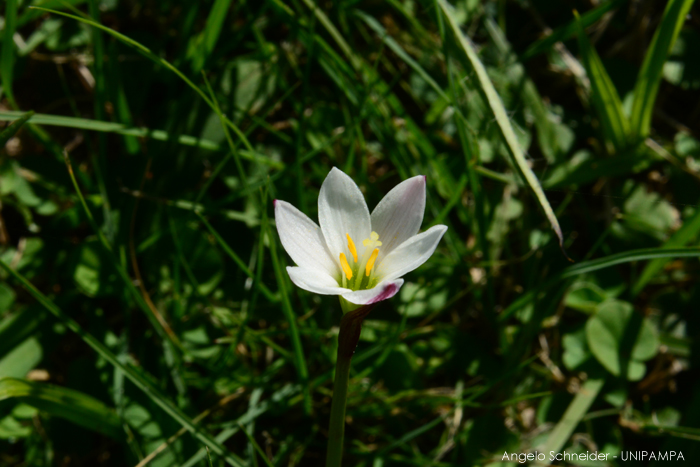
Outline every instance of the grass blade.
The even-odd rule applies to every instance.
[[[700,210],[698,210],[691,219],[685,221],[683,225],[660,249],[664,250],[681,247],[685,245],[697,236],[700,231]],[[631,292],[633,296],[638,295],[641,291],[659,272],[669,260],[671,258],[657,258],[650,262],[644,269],[637,281],[632,288]]]
[[[192,63],[192,70],[196,73],[202,70],[207,60],[211,55],[219,37],[232,0],[216,0],[212,7],[202,32],[190,41],[188,49],[188,57]]]
[[[211,86],[204,73],[202,73],[204,81],[210,96],[211,100],[214,104],[214,109],[221,122],[224,133],[229,146],[229,148],[234,159],[244,191],[247,187],[247,176],[239,157],[238,151],[231,137],[225,121],[225,117],[221,110],[215,94]],[[228,158],[227,154],[226,158]]]
[[[535,194],[549,221],[551,226],[558,238],[560,247],[564,253],[563,242],[563,235],[557,219],[536,176],[528,164],[523,152],[518,143],[517,138],[508,118],[505,108],[490,79],[484,66],[479,59],[474,49],[457,24],[450,6],[443,0],[436,0],[445,16],[457,42],[465,54],[468,62],[476,75],[479,90],[484,96],[498,124],[499,130],[506,143],[509,153],[526,181]]]
[[[397,43],[395,39],[388,35],[383,26],[373,17],[357,9],[354,14],[364,21],[371,29],[375,31],[384,44],[388,47],[427,82],[438,94],[438,95],[450,103],[452,100],[429,74]]]
[[[629,262],[661,258],[673,258],[700,257],[700,248],[665,249],[657,248],[648,248],[628,251],[598,259],[579,263],[568,267],[556,277],[563,279],[610,267],[616,265]]]
[[[255,276],[254,272],[250,270],[243,260],[235,253],[219,234],[208,222],[200,212],[194,211],[201,221],[214,237],[217,242],[238,266],[251,280],[255,280]],[[256,282],[259,289],[266,297],[266,298],[272,302],[278,302],[279,300],[273,292],[261,282]]]
[[[578,31],[577,19],[575,18],[566,24],[557,28],[544,38],[538,40],[530,45],[521,56],[520,60],[524,62],[546,51],[550,48],[557,42],[566,40],[575,36]],[[588,27],[603,17],[605,14],[626,2],[628,0],[612,0],[602,4],[580,16],[580,21],[583,27]]]
[[[158,64],[163,66],[174,73],[199,95],[211,109],[215,111],[215,107],[213,102],[209,98],[204,91],[197,86],[186,76],[172,64],[166,60],[156,55],[149,49],[140,43],[101,24],[84,18],[55,10],[37,7],[29,7],[70,18],[100,29],[106,32],[125,44],[134,48],[149,59]],[[254,152],[253,147],[238,127],[230,120],[224,116],[226,123],[238,136],[249,151]]]
[[[84,393],[67,388],[53,385],[10,378],[2,378],[0,382],[0,414],[4,408],[21,403],[29,405],[55,416],[69,420],[92,431],[96,431],[116,439],[123,438],[122,423],[115,411],[105,405],[100,401]]]
[[[407,433],[399,439],[384,448],[377,453],[377,458],[388,453],[396,447],[404,445],[408,443],[415,438],[437,426],[439,426],[444,420],[442,416],[440,416],[427,423]]]
[[[18,4],[17,0],[7,0],[4,15],[4,31],[0,61],[0,80],[4,93],[14,106],[13,87],[13,76],[15,56],[15,51],[14,36],[17,25],[17,16]]]
[[[3,130],[0,134],[0,148],[4,147],[9,139],[13,137],[28,120],[35,114],[32,110],[21,115],[18,119],[14,121]]]
[[[167,342],[170,342],[182,350],[182,346],[178,338],[169,325],[155,307],[151,308],[146,302],[141,294],[134,284],[130,276],[117,257],[111,245],[102,230],[97,224],[89,208],[76,179],[74,173],[68,154],[64,152],[64,157],[68,172],[74,188],[90,225],[95,232],[102,246],[111,257],[113,265],[136,304],[142,310],[162,339]]]
[[[507,319],[511,314],[520,309],[533,300],[536,295],[560,282],[561,280],[596,271],[617,265],[630,262],[647,260],[677,258],[681,258],[700,257],[700,248],[680,248],[672,249],[654,248],[633,250],[611,255],[594,260],[582,262],[568,267],[559,273],[555,275],[541,286],[522,295],[504,310],[499,316],[499,321]]]
[[[640,139],[646,138],[649,134],[653,109],[661,78],[664,63],[685,21],[694,0],[670,0],[667,5],[662,18],[661,23],[654,36],[638,75],[634,90],[634,98],[631,117],[631,126],[635,135]]]
[[[577,13],[575,13],[578,23],[578,41],[583,64],[586,69],[591,85],[591,100],[600,120],[600,126],[606,143],[606,147],[609,153],[619,153],[625,150],[629,143],[629,123],[623,111],[621,101],[615,87],[605,69],[598,55],[585,34],[582,23]]]
[[[156,130],[140,127],[130,127],[125,124],[72,117],[46,114],[34,114],[29,121],[34,124],[65,127],[102,132],[113,133],[129,136],[149,138],[160,141],[177,141],[180,145],[196,147],[213,151],[225,151],[224,147],[213,141],[188,135],[174,136],[163,130]],[[242,158],[278,169],[284,168],[284,163],[270,159],[269,157],[255,151],[243,150],[238,152]],[[14,121],[19,119],[26,113],[15,111],[0,111],[0,121]]]
[[[242,461],[230,452],[199,427],[186,415],[163,395],[160,391],[134,369],[121,362],[118,357],[101,342],[87,332],[74,320],[67,315],[56,305],[29,282],[26,278],[0,259],[0,266],[16,280],[48,311],[65,324],[67,328],[74,332],[88,345],[107,361],[115,367],[122,371],[126,377],[148,397],[178,423],[189,431],[196,438],[218,455],[222,456],[230,466],[240,467],[244,465]]]
[[[550,434],[543,448],[537,450],[546,453],[552,451],[555,453],[560,453],[576,427],[586,414],[602,388],[605,382],[605,378],[591,378],[585,382],[569,406],[561,419],[554,428]],[[548,464],[536,463],[536,465],[550,465]]]

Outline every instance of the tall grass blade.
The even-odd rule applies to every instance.
[[[560,279],[572,277],[629,262],[661,258],[681,258],[700,257],[700,248],[678,248],[674,249],[648,248],[628,251],[608,256],[595,260],[583,262],[570,266],[557,276]]]
[[[631,120],[631,126],[635,135],[642,140],[649,135],[652,114],[661,78],[664,63],[686,19],[694,0],[670,0],[666,7],[659,27],[656,31],[646,55],[635,84]]]
[[[160,336],[166,342],[171,342],[182,350],[184,350],[177,336],[162,316],[155,307],[151,308],[146,302],[138,289],[137,289],[127,271],[117,257],[112,246],[109,242],[104,233],[97,224],[93,216],[83,195],[74,173],[73,168],[67,153],[65,153],[64,158],[69,175],[75,191],[80,201],[81,205],[90,225],[95,232],[102,246],[106,252],[111,257],[112,263],[122,281],[132,297],[135,303],[144,313]]]
[[[441,97],[451,103],[451,99],[443,90],[427,71],[422,67],[397,43],[395,39],[388,35],[383,26],[373,17],[359,10],[354,13],[361,19],[373,30],[377,33],[379,37],[384,43],[388,47],[427,82],[436,92]]]
[[[558,221],[536,176],[528,164],[524,154],[518,143],[517,138],[508,118],[505,108],[488,75],[484,66],[479,59],[470,42],[460,29],[450,6],[443,0],[436,0],[445,16],[454,36],[464,53],[471,68],[476,74],[479,91],[483,94],[498,124],[499,130],[506,143],[510,155],[519,169],[520,173],[525,179],[535,194],[559,241],[560,248],[564,251],[563,242],[563,235]]]
[[[621,101],[616,89],[602,63],[597,53],[586,36],[583,26],[577,13],[575,13],[578,23],[578,39],[581,57],[591,84],[591,100],[600,121],[601,130],[609,153],[621,153],[627,148],[630,141],[629,122],[623,111]]]
[[[192,71],[196,73],[200,72],[204,67],[208,58],[210,57],[219,38],[232,0],[216,0],[210,11],[205,25],[201,33],[190,40],[188,51],[188,57],[191,61],[192,65]]]

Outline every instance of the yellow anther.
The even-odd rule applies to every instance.
[[[379,248],[375,248],[370,257],[365,269],[366,269],[366,276],[369,277],[379,252]]]
[[[352,239],[349,234],[345,233],[348,241],[348,247],[353,257],[355,262],[359,261],[358,260],[357,251],[354,243]]]
[[[348,280],[352,279],[353,275],[352,271],[349,265],[346,257],[344,253],[340,253],[340,260],[341,266]]]
[[[370,238],[368,238],[363,241],[363,245],[366,247],[374,247],[381,246],[382,242],[378,240],[379,236],[375,231],[371,232]]]

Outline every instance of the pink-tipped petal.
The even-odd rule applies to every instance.
[[[384,281],[373,288],[366,290],[354,291],[342,294],[342,297],[349,302],[358,305],[370,305],[393,297],[400,289],[404,282],[403,279]]]

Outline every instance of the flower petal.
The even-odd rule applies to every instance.
[[[342,251],[349,258],[352,253],[348,250],[346,233],[351,236],[361,256],[364,251],[362,241],[370,236],[370,216],[364,197],[355,182],[346,174],[334,167],[323,182],[318,199],[319,221],[324,236],[330,252],[335,262],[339,265],[339,255]]]
[[[298,266],[308,269],[319,270],[333,277],[340,277],[340,270],[336,262],[331,257],[321,230],[318,225],[289,203],[279,200],[275,200],[275,222],[281,242],[288,254]]]
[[[379,239],[382,243],[378,259],[379,262],[394,249],[410,238],[417,234],[423,221],[426,201],[426,177],[421,175],[406,180],[396,186],[380,201],[371,214],[371,229],[379,234]]]
[[[448,228],[443,225],[437,225],[424,232],[409,239],[402,244],[387,255],[377,269],[377,275],[385,281],[398,278],[417,268],[427,261],[436,249],[437,245]]]
[[[320,271],[301,267],[287,267],[287,271],[293,283],[303,289],[315,293],[325,295],[339,295],[352,291],[349,289],[339,287],[337,281],[330,276]]]
[[[349,302],[358,305],[367,305],[376,303],[380,301],[388,299],[394,296],[399,290],[404,283],[403,279],[384,281],[371,289],[356,291],[342,294],[342,297]]]

